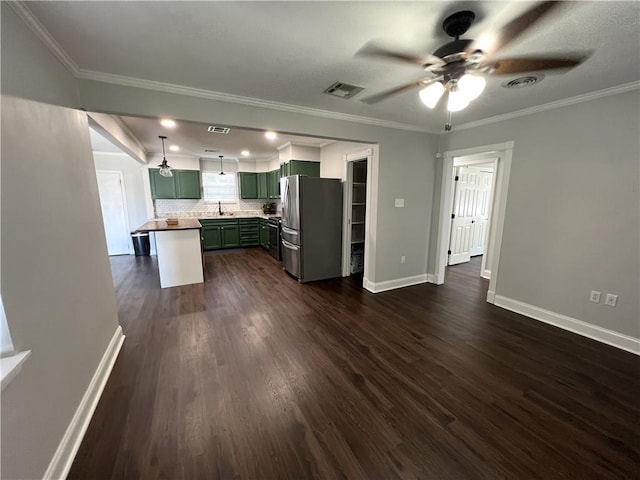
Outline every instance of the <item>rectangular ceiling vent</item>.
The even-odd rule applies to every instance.
[[[220,151],[217,149],[205,149],[204,152],[207,153],[215,153]]]
[[[227,134],[229,133],[231,129],[227,127],[208,126],[208,132],[213,133]]]
[[[338,97],[344,99],[348,99],[352,97],[361,92],[364,88],[342,82],[336,82],[322,92],[324,93]]]

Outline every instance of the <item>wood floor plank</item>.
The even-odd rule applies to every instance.
[[[485,303],[488,282],[479,277],[480,258],[448,269],[445,286],[425,284],[374,295],[363,290],[355,277],[302,285],[286,274],[274,259],[258,248],[216,252],[205,256],[206,283],[160,290],[155,257],[111,257],[120,321],[127,337],[69,475],[68,479],[387,479],[640,478],[640,361],[639,357]]]

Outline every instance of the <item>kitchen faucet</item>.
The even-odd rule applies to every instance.
[[[219,215],[222,216],[223,214],[221,207],[221,203],[220,201],[218,202],[219,206],[218,204],[219,208]]]

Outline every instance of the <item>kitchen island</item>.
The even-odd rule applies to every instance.
[[[154,232],[156,241],[156,249],[160,279],[160,284],[162,288],[199,283],[204,282],[201,245],[201,230],[202,226],[198,220],[188,218],[178,219],[178,225],[168,225],[165,220],[150,220],[136,230],[139,232]]]

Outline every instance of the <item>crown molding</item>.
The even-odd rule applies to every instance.
[[[588,93],[565,99],[544,104],[512,112],[491,117],[454,126],[452,130],[453,132],[477,127],[500,122],[524,116],[585,102],[609,96],[640,89],[640,81],[633,82]]]
[[[284,150],[284,149],[289,147],[293,145],[292,144],[290,141],[276,147],[277,150],[280,151]]]
[[[293,105],[255,98],[236,95],[196,88],[138,78],[80,69],[76,77],[81,79],[151,90],[231,103],[301,114],[371,125],[381,127],[435,134],[437,132],[413,125],[373,118]]]
[[[66,52],[53,37],[32,12],[24,1],[14,1],[12,0],[7,2],[14,11],[56,57],[73,75],[77,77],[81,70]]]

